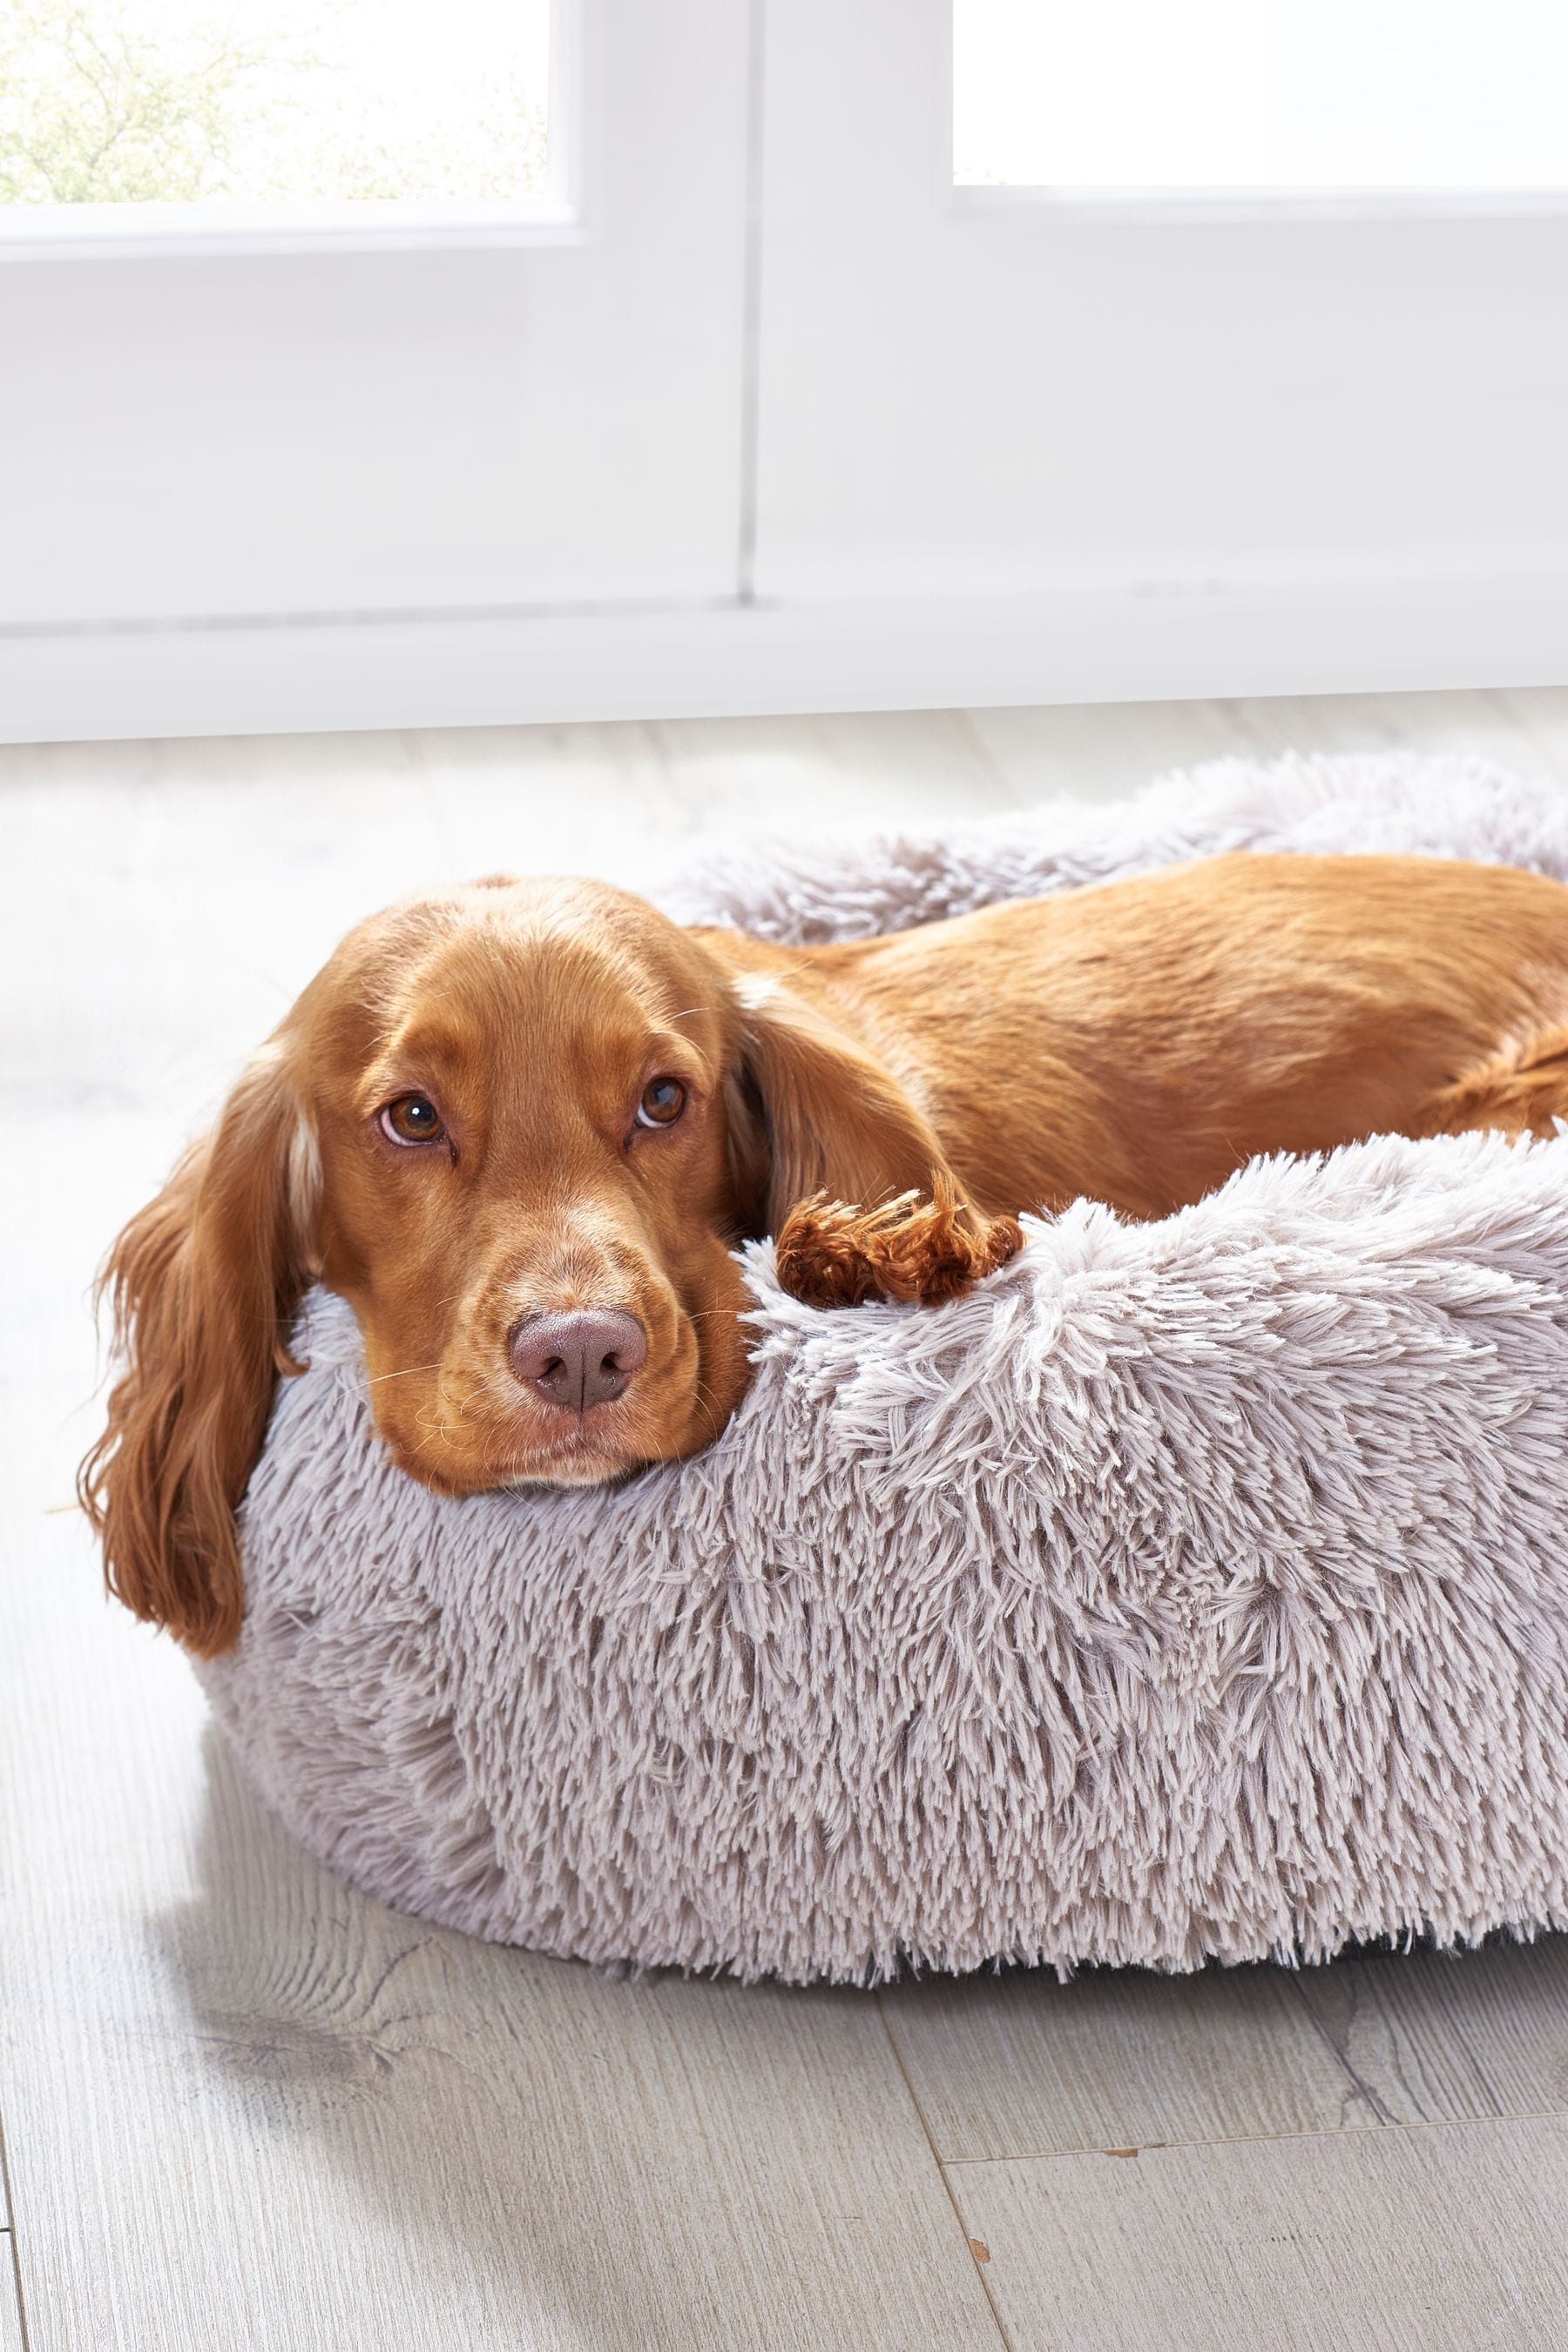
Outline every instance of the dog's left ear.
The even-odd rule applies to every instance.
[[[737,1194],[752,1229],[774,1234],[780,1280],[792,1295],[821,1307],[858,1304],[873,1296],[932,1304],[957,1296],[1021,1247],[1022,1231],[1012,1216],[988,1218],[968,1202],[928,1119],[885,1066],[825,1016],[773,979],[742,975],[734,985],[742,1009],[741,1061],[730,1083],[728,1114]]]

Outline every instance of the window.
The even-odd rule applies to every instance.
[[[144,230],[148,226],[424,218],[481,221],[549,213],[561,187],[558,123],[551,121],[552,0],[10,0],[0,15],[0,198],[12,231],[95,228]]]
[[[1563,0],[954,0],[954,180],[958,184],[1142,194],[1153,192],[1568,191],[1568,8]]]

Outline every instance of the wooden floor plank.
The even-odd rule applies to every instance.
[[[1029,803],[1063,793],[1088,798],[1113,797],[1136,789],[1160,773],[1227,756],[1275,758],[1291,751],[1313,752],[1415,750],[1473,752],[1524,774],[1568,773],[1568,688],[1509,692],[1467,691],[1074,706],[971,711],[967,716],[986,752],[1020,798]]]
[[[1295,1997],[1285,1971],[1255,1967],[1172,1978],[1142,1971],[1088,1970],[1066,1986],[1041,1971],[895,1988],[882,1996],[891,2031],[939,2156],[964,2159],[1366,2127],[1379,2122],[1377,2108]]]
[[[937,712],[547,728],[426,730],[406,737],[409,755],[427,776],[458,873],[500,865],[527,871],[595,871],[633,887],[646,885],[700,838],[731,831],[803,831],[823,825],[924,823],[1013,804],[1011,795],[959,714]],[[606,806],[616,812],[612,828],[603,823]]]
[[[966,716],[988,758],[1020,801],[1029,803],[1062,795],[1096,800],[1114,798],[1136,790],[1161,773],[1227,756],[1256,756],[1256,745],[1223,703],[1178,701],[971,710]]]
[[[19,2300],[14,2244],[11,2231],[0,2231],[0,2352],[25,2352],[26,2340]]]
[[[447,878],[471,877],[487,872],[590,873],[636,888],[677,855],[691,831],[689,807],[650,730],[637,722],[589,726],[433,730],[410,732],[405,739],[410,759],[424,778],[440,839],[439,871]]]
[[[184,1737],[155,1791],[123,1739],[101,1747],[148,1812],[129,1871],[110,1872],[100,1851],[6,1958],[7,2008],[42,2029],[42,2046],[7,2051],[8,2102],[28,2231],[26,2269],[35,2352],[112,2344],[130,2352],[198,2352],[241,2342],[259,2352],[447,2352],[454,2343],[521,2352],[584,2344],[826,2348],[847,2342],[975,2349],[995,2342],[980,2284],[871,2006],[857,1995],[797,1995],[668,1980],[623,1981],[425,1929],[351,1895],[308,1863],[239,1788],[223,1749]],[[100,1794],[79,1770],[78,1795]]]
[[[1538,688],[1499,690],[1496,698],[1531,744],[1540,758],[1552,772],[1568,779],[1568,685]]]
[[[1497,1943],[1477,1952],[1448,1954],[1426,1950],[1342,1959],[1331,1966],[1302,1970],[1289,1981],[1297,1996],[1366,2093],[1389,2118],[1405,2124],[1568,2112],[1568,1937],[1546,1936],[1531,1944]]]
[[[1250,755],[1274,758],[1293,751],[1314,753],[1394,750],[1403,747],[1405,740],[1396,711],[1398,697],[1362,694],[1327,698],[1303,697],[1239,698],[1224,705],[1248,745]]]
[[[1535,746],[1504,702],[1488,691],[1237,699],[1226,705],[1258,755],[1275,756],[1290,750],[1312,752],[1410,750],[1477,754],[1523,772],[1534,772],[1542,764]]]
[[[395,737],[283,739],[276,766],[267,757],[271,739],[129,747],[123,769],[111,757],[117,747],[93,744],[79,771],[52,761],[31,772],[14,761],[1,803],[12,887],[5,943],[9,1011],[3,1047],[8,1081],[133,1108],[153,1101],[177,1106],[182,1129],[216,1097],[239,1058],[264,1037],[351,923],[441,874],[440,842],[425,786]]]
[[[1435,691],[1400,693],[1380,697],[1402,749],[1472,754],[1525,776],[1536,775],[1557,763],[1543,761],[1541,746],[1531,730],[1523,723],[1521,710],[1506,694],[1489,689],[1463,693]]]
[[[816,826],[921,824],[1016,804],[1010,786],[960,712],[834,714],[806,718],[656,722],[652,731],[689,805],[694,825],[796,830]]]
[[[1423,2352],[1558,2352],[1568,2328],[1568,2123],[1556,2119],[1373,2131],[1148,2151],[1134,2158],[1084,2155],[950,2168],[964,2225],[986,2252],[985,2278],[1013,2352],[1362,2352],[1360,2347],[1420,2346]]]

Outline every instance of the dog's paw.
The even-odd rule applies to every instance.
[[[959,1297],[979,1278],[1009,1260],[1023,1244],[1022,1227],[1011,1215],[987,1219],[958,1197],[950,1184],[939,1180],[929,1201],[913,1191],[868,1211],[833,1201],[822,1192],[793,1208],[775,1239],[778,1276],[785,1291],[807,1304],[827,1307],[855,1306],[873,1297],[933,1305]]]

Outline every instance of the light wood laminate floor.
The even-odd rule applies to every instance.
[[[866,1994],[607,1977],[429,1928],[353,1895],[298,1852],[237,1780],[179,1652],[107,1603],[70,1488],[97,1373],[86,1290],[101,1249],[343,928],[378,902],[440,878],[503,867],[595,870],[636,886],[712,828],[972,814],[1058,793],[1121,794],[1163,769],[1223,755],[1372,746],[1463,749],[1568,782],[1568,691],[0,749],[0,836],[5,845],[3,1502],[0,2095],[7,2151],[0,2352],[1165,2352],[1416,2344],[1436,2352],[1568,2342],[1568,1945],[1354,1958],[1321,1970],[936,1980]]]

